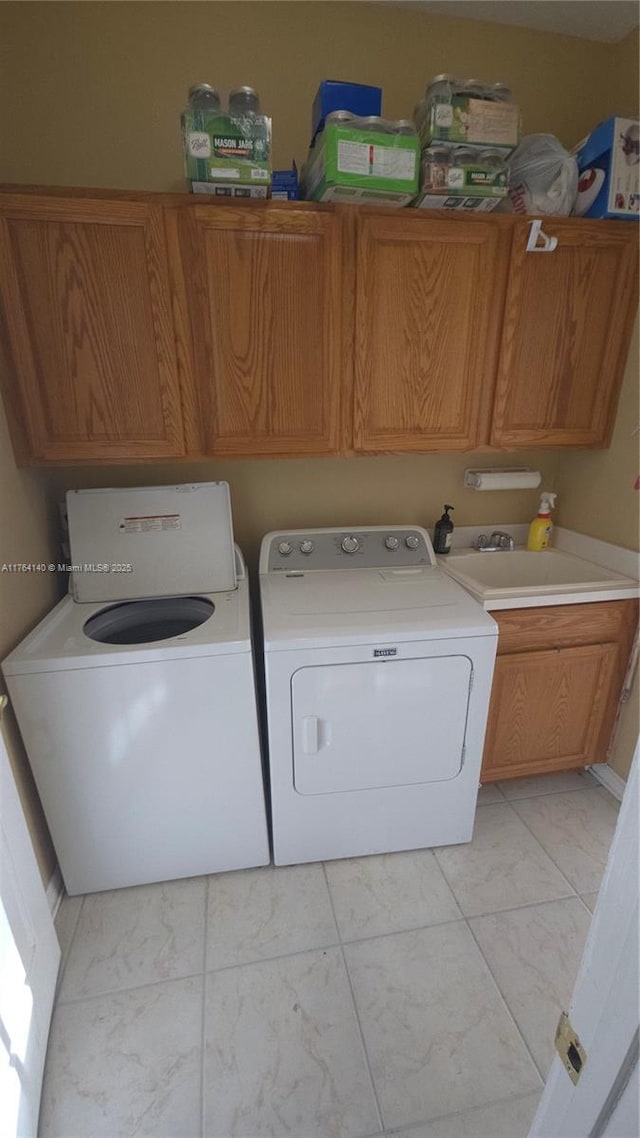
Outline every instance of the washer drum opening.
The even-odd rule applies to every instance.
[[[87,620],[83,627],[84,633],[91,639],[100,643],[126,645],[150,643],[173,638],[197,628],[212,616],[215,608],[214,602],[202,597],[174,597],[124,602],[104,609]]]

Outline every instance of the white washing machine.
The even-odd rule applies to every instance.
[[[2,666],[69,895],[266,864],[269,853],[262,766],[257,719],[248,589],[241,553],[234,547],[228,485],[223,482],[164,487],[73,491],[67,494],[73,589],[4,662]]]
[[[260,566],[274,861],[285,864],[467,842],[472,836],[498,630],[495,621],[456,583],[437,566],[428,533],[418,526],[309,530],[268,534],[262,541]]]

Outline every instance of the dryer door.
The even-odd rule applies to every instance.
[[[473,664],[466,655],[399,660],[374,661],[300,668],[292,677],[292,698],[295,789],[301,794],[311,795],[441,781],[455,778],[461,770]]]

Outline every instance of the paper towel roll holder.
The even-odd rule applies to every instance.
[[[518,476],[525,474],[535,476],[531,480],[531,484],[528,488],[535,488],[540,485],[542,480],[540,472],[534,471],[530,468],[525,466],[504,468],[467,468],[464,472],[464,487],[471,489],[481,489],[481,476],[488,475],[499,476],[499,481],[503,483],[502,489],[514,489],[523,488],[517,485],[521,480]]]

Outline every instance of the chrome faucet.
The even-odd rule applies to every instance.
[[[514,551],[514,540],[512,536],[503,531],[493,531],[489,539],[485,534],[479,535],[474,544],[474,548],[478,551],[483,552],[506,551]]]

